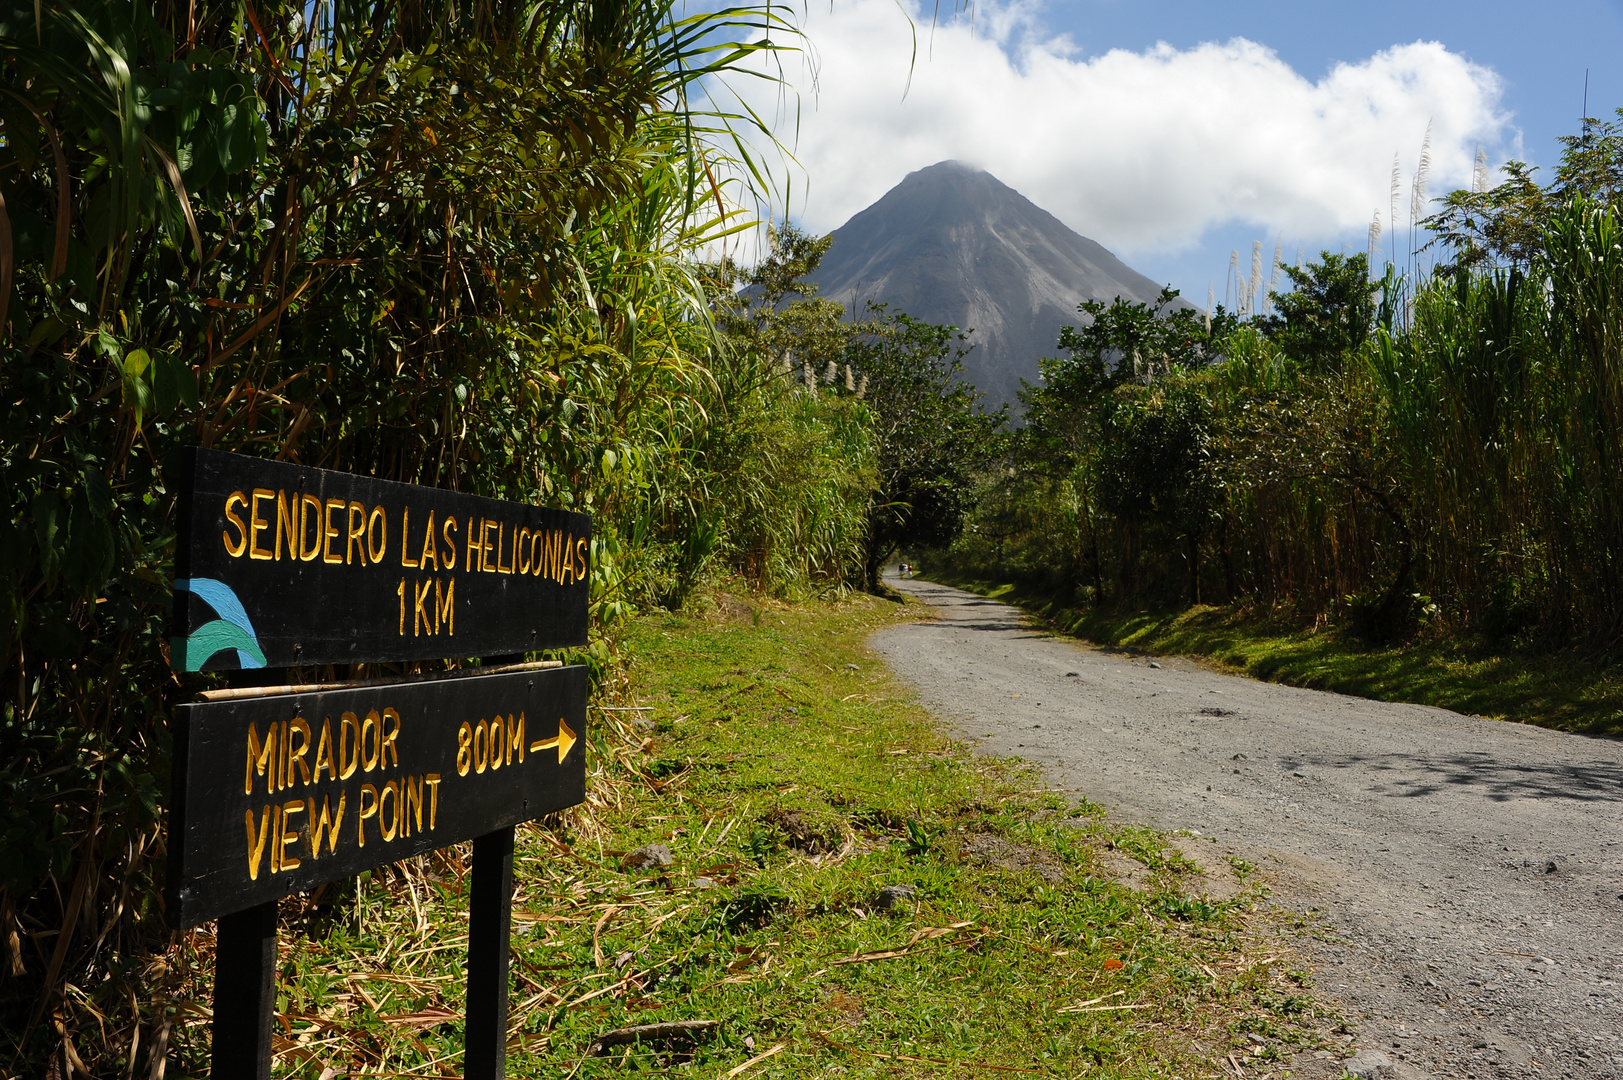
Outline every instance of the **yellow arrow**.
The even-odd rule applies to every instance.
[[[558,724],[558,735],[552,738],[538,741],[531,743],[529,749],[531,753],[556,747],[558,751],[558,761],[561,765],[579,738],[560,717]]]

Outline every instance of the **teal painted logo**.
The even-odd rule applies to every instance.
[[[251,621],[234,591],[221,581],[205,578],[177,579],[174,584],[176,592],[191,592],[210,606],[221,617],[198,627],[187,639],[171,638],[171,648],[174,659],[171,666],[184,671],[201,671],[208,660],[225,649],[234,649],[241,669],[263,668],[267,664]]]

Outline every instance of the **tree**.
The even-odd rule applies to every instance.
[[[1058,345],[1068,356],[1041,361],[1042,382],[1022,392],[1028,425],[1019,437],[1026,455],[1043,462],[1055,481],[1071,489],[1077,532],[1070,545],[1073,574],[1090,579],[1096,599],[1105,592],[1100,516],[1123,517],[1138,524],[1166,520],[1198,546],[1201,523],[1199,512],[1184,512],[1196,502],[1198,464],[1204,460],[1204,424],[1196,419],[1195,404],[1182,389],[1173,394],[1170,412],[1163,408],[1169,399],[1159,384],[1199,371],[1220,358],[1222,345],[1237,321],[1219,307],[1207,324],[1192,307],[1172,309],[1178,291],[1167,286],[1152,305],[1118,297],[1109,305],[1090,299],[1077,310],[1090,318],[1082,327],[1062,327]]]
[[[1274,295],[1278,314],[1267,319],[1264,330],[1278,343],[1285,353],[1312,374],[1326,374],[1340,371],[1348,354],[1368,340],[1376,318],[1375,288],[1369,280],[1368,257],[1363,254],[1345,256],[1322,251],[1320,261],[1301,268],[1285,268],[1295,288],[1287,293]]]
[[[1623,107],[1612,120],[1585,119],[1582,134],[1562,137],[1562,160],[1549,187],[1541,187],[1534,176],[1538,169],[1514,160],[1501,167],[1507,179],[1485,191],[1457,190],[1443,198],[1443,208],[1420,223],[1434,235],[1427,245],[1438,244],[1452,252],[1452,264],[1437,267],[1440,274],[1455,268],[1471,269],[1505,265],[1526,270],[1545,253],[1544,237],[1560,209],[1576,197],[1609,206],[1623,193]]]
[[[1104,413],[1098,458],[1099,507],[1133,529],[1162,527],[1183,541],[1188,559],[1188,599],[1200,603],[1200,544],[1208,522],[1221,497],[1210,461],[1211,407],[1199,387],[1182,374],[1150,388],[1126,387],[1108,400]]]
[[[1099,393],[1130,380],[1149,382],[1175,368],[1196,369],[1218,358],[1215,345],[1234,321],[1219,309],[1213,327],[1205,327],[1193,307],[1172,308],[1180,293],[1168,285],[1151,305],[1118,297],[1109,305],[1094,299],[1079,304],[1078,313],[1089,317],[1082,327],[1062,327],[1058,346],[1070,356],[1060,361],[1044,361],[1042,366],[1043,386],[1048,395],[1071,401],[1096,397]]]
[[[831,237],[815,237],[787,223],[768,230],[769,252],[756,266],[744,269],[729,261],[712,268],[715,318],[724,344],[711,364],[715,390],[702,454],[710,469],[708,487],[726,524],[725,535],[714,537],[755,586],[789,590],[842,585],[863,576],[867,507],[874,480],[870,414],[852,377],[837,377],[850,339],[863,328],[845,319],[842,305],[816,297],[816,285],[806,281],[832,243]]]
[[[867,586],[876,589],[881,566],[900,549],[946,547],[960,534],[971,497],[971,481],[976,471],[997,452],[1006,417],[1004,408],[989,414],[978,409],[979,393],[961,379],[964,336],[955,327],[929,324],[874,306],[870,324],[854,337],[845,354],[853,370],[867,383],[866,399],[871,409],[878,456],[878,487],[869,505],[865,572]]]

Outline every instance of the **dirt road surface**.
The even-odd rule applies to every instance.
[[[1357,1023],[1357,1047],[1383,1051],[1406,1076],[1623,1078],[1623,743],[1471,718],[1429,707],[1381,703],[1221,675],[1190,661],[1098,650],[1036,630],[1013,608],[922,580],[889,582],[935,607],[939,618],[883,631],[873,646],[922,696],[987,753],[1022,757],[1042,767],[1050,782],[1143,823],[1190,832],[1270,873],[1276,903],[1323,918],[1335,941],[1311,945],[1317,985]]]

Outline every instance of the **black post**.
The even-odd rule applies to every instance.
[[[513,883],[514,827],[508,827],[474,838],[470,909],[464,1072],[465,1080],[504,1080],[509,979],[508,971],[511,903]]]
[[[219,918],[217,926],[212,1032],[211,1076],[218,1080],[270,1080],[277,949],[278,902],[271,901]]]

